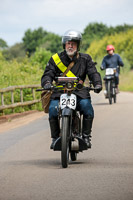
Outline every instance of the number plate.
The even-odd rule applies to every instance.
[[[114,69],[112,68],[107,68],[106,71],[106,75],[113,75],[114,73]]]
[[[76,100],[76,95],[72,94],[69,96],[66,94],[62,94],[60,98],[60,103],[61,109],[66,108],[64,107],[68,107],[74,110],[76,109],[77,99]]]

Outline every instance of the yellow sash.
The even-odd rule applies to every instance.
[[[52,56],[52,57],[55,63],[60,70],[64,73],[65,72],[67,68],[62,62],[57,53]],[[67,74],[65,75],[68,77],[77,77],[69,70]]]

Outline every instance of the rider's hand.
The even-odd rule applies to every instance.
[[[50,82],[48,82],[42,87],[46,90],[50,90],[52,85]]]
[[[102,90],[102,86],[100,85],[96,85],[94,89],[95,94],[96,93],[98,93]]]
[[[80,79],[78,83],[80,84],[83,84],[83,81],[81,80]]]
[[[104,70],[104,67],[102,66],[99,67],[101,68],[99,69]]]

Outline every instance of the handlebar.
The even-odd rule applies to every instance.
[[[80,90],[81,90],[85,88],[89,89],[90,90],[95,90],[95,88],[91,87],[92,83],[90,80],[90,87],[88,87],[82,86],[84,85],[79,82],[80,80],[80,78],[78,77],[55,77],[56,80],[58,85],[56,86],[52,85],[50,89],[43,89],[45,88],[36,89],[36,91],[44,91],[51,90],[55,91],[64,90],[64,89],[68,91],[77,90],[75,89]],[[75,86],[76,84],[76,88]]]
[[[58,91],[56,90],[60,90],[64,89],[64,87],[60,88],[57,88],[57,86],[51,86],[51,89],[43,89],[45,88],[36,89],[37,92],[44,91],[55,90]],[[93,91],[95,90],[95,88],[89,87],[87,87],[83,86],[82,89],[81,89],[76,88],[74,89],[81,90],[85,88],[86,88]]]

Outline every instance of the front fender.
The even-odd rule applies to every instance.
[[[104,79],[104,81],[113,80],[115,78],[112,76],[107,76],[109,77],[104,77],[103,81]]]
[[[65,107],[62,111],[62,116],[71,116],[72,113],[72,109],[71,109],[67,107]]]

